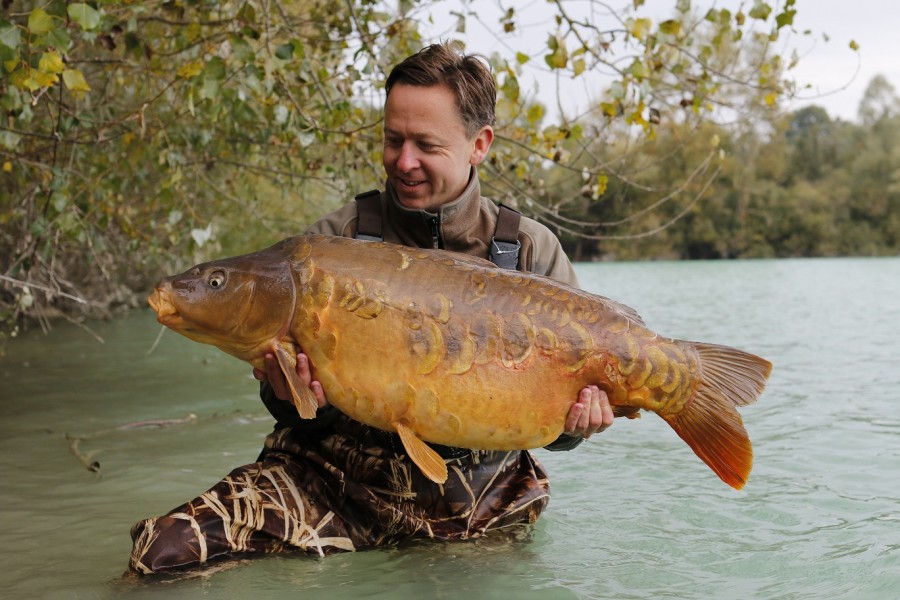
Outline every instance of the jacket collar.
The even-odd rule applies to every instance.
[[[470,173],[469,182],[461,194],[455,199],[441,206],[434,213],[419,209],[410,209],[401,205],[397,198],[396,192],[389,181],[385,184],[390,198],[387,207],[389,217],[394,220],[403,239],[403,243],[420,247],[432,247],[432,234],[431,223],[437,220],[442,241],[444,248],[453,248],[468,235],[478,222],[480,210],[480,184],[476,168],[472,166]]]

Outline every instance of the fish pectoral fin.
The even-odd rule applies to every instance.
[[[289,353],[280,345],[276,345],[275,354],[280,367],[285,377],[291,392],[293,402],[301,418],[306,419],[310,419],[315,418],[318,404],[314,394],[309,388],[300,378],[296,371],[296,358]]]
[[[394,425],[405,449],[410,458],[419,468],[426,477],[432,481],[441,484],[447,481],[448,475],[448,470],[443,458],[432,448],[419,438],[411,428],[402,423],[395,423]]]

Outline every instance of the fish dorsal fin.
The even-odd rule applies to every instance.
[[[285,377],[291,392],[293,402],[301,418],[306,419],[311,419],[315,417],[318,406],[318,403],[314,395],[307,385],[302,381],[296,371],[296,358],[292,356],[278,343],[275,347],[275,353],[280,367]]]
[[[395,423],[396,430],[410,459],[415,463],[426,477],[436,483],[442,484],[447,481],[448,473],[446,465],[442,457],[417,436],[411,428],[402,423]]]

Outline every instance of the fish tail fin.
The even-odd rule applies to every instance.
[[[700,383],[680,413],[663,417],[677,433],[710,468],[726,483],[736,489],[742,489],[752,468],[752,446],[736,407],[748,405],[756,401],[764,389],[773,365],[765,359],[737,349],[713,344],[693,343],[701,364],[699,372]]]

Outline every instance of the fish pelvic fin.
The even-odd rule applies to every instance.
[[[448,470],[443,458],[432,448],[419,438],[410,427],[402,423],[395,423],[394,426],[409,457],[429,480],[439,484],[445,483],[448,477]]]
[[[726,483],[736,489],[741,489],[748,479],[753,459],[752,446],[736,407],[748,405],[756,401],[764,389],[773,365],[761,357],[733,348],[711,344],[695,343],[694,347],[699,357],[700,365],[700,384],[681,412],[663,417],[676,432],[711,469]]]
[[[285,377],[292,396],[292,400],[301,418],[306,419],[310,419],[315,418],[318,406],[318,403],[313,393],[309,388],[300,378],[296,371],[296,358],[284,349],[280,344],[276,344],[275,349],[275,354],[280,367]]]

